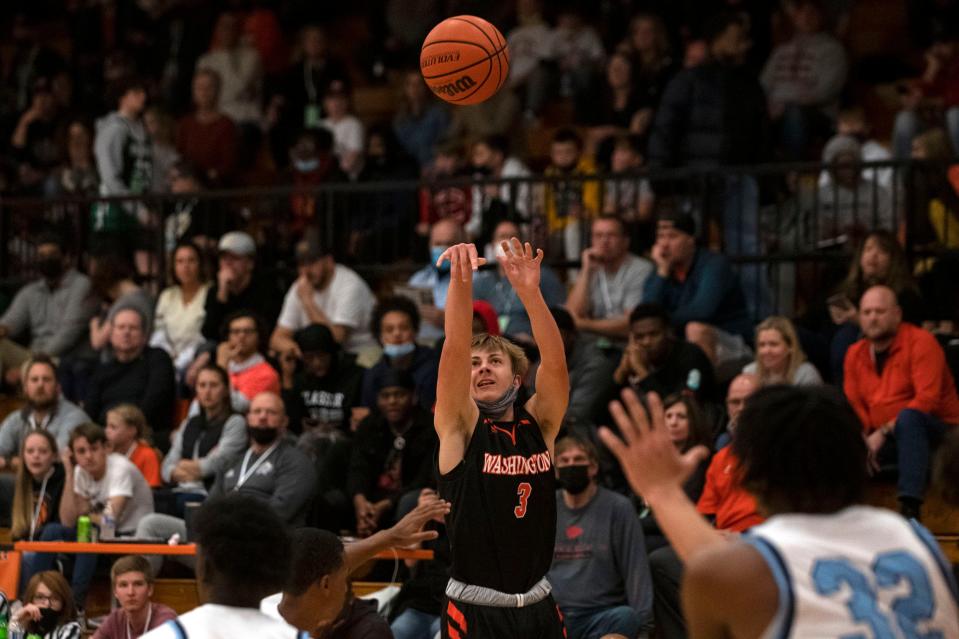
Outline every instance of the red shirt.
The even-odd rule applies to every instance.
[[[947,366],[944,353],[935,337],[930,333],[909,323],[902,323],[892,343],[881,375],[877,372],[871,343],[864,338],[848,349],[844,362],[844,393],[868,432],[894,420],[903,409],[910,408],[933,416],[946,423],[959,425],[959,400],[952,375]]]
[[[247,399],[252,400],[258,393],[270,391],[280,395],[281,389],[279,376],[275,369],[266,361],[262,361],[239,372],[230,372],[229,376],[232,388],[243,394]]]
[[[726,531],[741,532],[763,522],[764,518],[759,514],[755,498],[741,487],[738,476],[739,460],[732,454],[731,446],[727,446],[714,455],[707,470],[705,485],[697,505],[697,510],[704,515],[715,515],[715,528]]]
[[[222,184],[227,181],[234,169],[238,136],[235,124],[228,116],[222,115],[212,122],[202,123],[196,119],[196,115],[190,114],[180,119],[177,125],[176,147],[182,157],[199,169],[208,179],[212,171],[215,176],[214,185]]]
[[[160,470],[160,460],[156,450],[151,445],[146,442],[141,440],[129,455],[130,461],[137,466],[145,478],[148,484],[153,488],[161,486],[162,482]]]

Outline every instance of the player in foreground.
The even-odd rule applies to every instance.
[[[552,460],[554,443],[568,403],[569,381],[561,336],[539,289],[542,252],[514,238],[501,244],[505,255],[500,258],[506,276],[528,314],[541,358],[535,393],[524,405],[515,402],[528,362],[521,349],[503,338],[482,334],[472,337],[472,274],[484,261],[471,243],[453,246],[441,255],[436,266],[450,260],[451,274],[445,320],[446,338],[440,359],[434,424],[440,441],[438,463],[440,496],[452,503],[447,523],[452,555],[451,577],[446,590],[448,601],[443,613],[442,636],[447,639],[486,637],[563,638],[562,617],[550,594],[551,588],[545,576],[552,562],[556,516],[556,482]]]
[[[890,511],[861,505],[866,479],[866,451],[857,417],[836,391],[776,386],[762,389],[747,402],[732,445],[741,463],[742,481],[770,519],[738,538],[725,537],[708,525],[682,491],[681,484],[705,452],[695,449],[680,457],[666,433],[661,402],[654,394],[647,397],[648,412],[630,389],[623,392],[623,402],[611,402],[611,412],[626,442],[604,427],[599,435],[619,460],[634,491],[644,497],[687,568],[682,597],[691,638],[818,637],[959,637],[955,581],[933,537],[925,528]]]

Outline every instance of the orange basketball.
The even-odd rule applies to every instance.
[[[509,68],[509,56],[506,41],[498,29],[487,21],[478,17],[466,15],[448,18],[437,25],[426,37],[420,55],[421,72],[427,85],[440,98],[453,104],[464,105],[480,103],[494,95],[506,81]]]

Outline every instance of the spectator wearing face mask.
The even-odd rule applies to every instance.
[[[61,574],[53,569],[35,575],[30,579],[22,598],[24,605],[12,615],[10,627],[17,626],[25,632],[19,636],[41,635],[45,639],[80,639],[82,633],[69,585]]]
[[[235,492],[254,497],[266,508],[271,509],[281,520],[291,525],[302,525],[315,492],[316,480],[313,465],[308,456],[297,448],[287,434],[288,421],[281,398],[273,392],[263,392],[252,399],[247,417],[250,446],[228,467],[219,473],[209,494],[210,498],[227,495]],[[184,539],[187,533],[185,520],[168,515],[153,514],[141,519],[136,531],[136,538],[169,539],[175,534]],[[161,565],[161,557],[151,555],[149,559],[156,575]],[[192,566],[193,560],[183,562]]]
[[[547,576],[571,639],[617,635],[636,637],[652,626],[652,584],[642,530],[634,508],[628,499],[598,485],[599,461],[595,447],[586,440],[571,436],[556,442],[556,471],[561,489],[556,492],[557,512],[556,541],[552,566]]]
[[[0,365],[6,383],[13,385],[19,381],[21,364],[27,360],[31,352],[43,352],[53,357],[62,357],[82,344],[86,328],[96,309],[91,293],[91,280],[70,266],[69,251],[64,239],[50,231],[38,235],[36,242],[37,254],[37,268],[42,277],[25,286],[18,292],[0,320]],[[24,348],[10,338],[27,338],[28,348]]]
[[[370,409],[376,404],[376,394],[373,387],[374,381],[388,370],[409,371],[414,380],[417,403],[426,410],[431,410],[435,401],[435,393],[437,370],[437,356],[433,349],[419,345],[415,340],[420,324],[420,315],[412,301],[404,297],[392,297],[384,300],[374,309],[371,329],[383,347],[383,354],[376,364],[364,373],[361,405]]]
[[[418,310],[424,321],[420,327],[419,338],[428,342],[434,342],[443,337],[446,299],[450,278],[449,262],[437,266],[437,260],[449,247],[467,240],[462,224],[452,219],[442,219],[433,224],[429,231],[430,262],[411,276],[407,285],[417,289],[425,289],[430,299],[429,303],[420,304]]]

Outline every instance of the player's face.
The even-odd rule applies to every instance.
[[[666,409],[664,417],[668,434],[672,442],[677,448],[681,448],[688,438],[689,434],[689,424],[688,413],[686,405],[680,401]]]
[[[517,376],[513,373],[511,361],[507,354],[500,351],[473,351],[472,358],[471,394],[474,399],[485,401],[495,401],[500,399],[513,385],[518,383]]]
[[[123,610],[129,613],[141,611],[148,604],[153,593],[153,586],[149,584],[144,573],[136,571],[131,571],[117,576],[114,588],[114,593]]]
[[[787,344],[781,333],[777,330],[773,329],[768,329],[759,332],[757,343],[758,357],[760,362],[766,370],[776,373],[783,373],[788,365],[789,359],[789,349]]]

